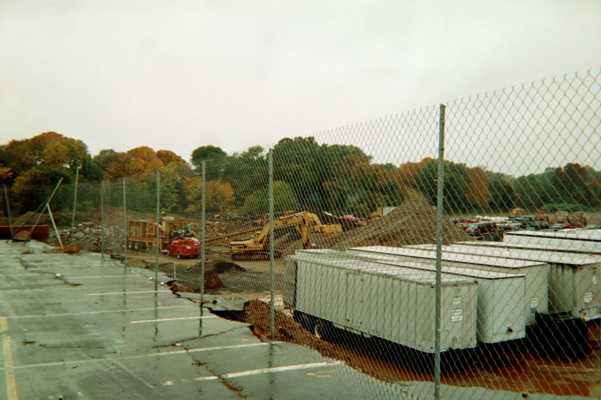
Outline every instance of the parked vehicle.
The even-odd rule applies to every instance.
[[[196,258],[199,256],[200,246],[200,242],[195,238],[184,238],[174,240],[168,245],[166,249],[168,254],[179,259],[182,258]]]
[[[498,241],[502,239],[502,235],[500,230],[495,222],[479,222],[477,223],[469,224],[465,230],[466,233],[480,240],[494,241]]]

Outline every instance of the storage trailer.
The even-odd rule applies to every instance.
[[[549,265],[544,263],[511,259],[500,259],[495,257],[477,256],[469,256],[447,252],[443,252],[442,261],[446,267],[456,267],[498,272],[508,274],[519,274],[525,276],[525,289],[524,310],[528,325],[535,324],[537,313],[548,313],[548,297]],[[350,250],[358,254],[371,253],[393,255],[405,259],[414,260],[427,263],[435,266],[436,255],[435,248],[427,245],[423,248],[419,245],[399,248],[395,247],[377,246],[358,247]]]
[[[493,257],[544,262],[550,265],[549,284],[549,308],[552,313],[568,313],[574,318],[579,318],[588,321],[601,318],[601,257],[576,253],[544,251],[533,249],[507,249],[495,247],[464,245],[457,244],[443,247],[445,253],[455,253],[481,255]]]
[[[515,231],[513,232],[505,232],[503,242],[515,244],[546,245],[544,246],[557,246],[563,249],[573,249],[577,251],[584,251],[592,253],[597,253],[601,252],[601,237],[597,238],[594,234],[585,235],[579,234],[572,234],[560,231]]]
[[[284,302],[293,309],[295,318],[310,322],[316,330],[328,325],[363,335],[376,337],[427,353],[434,353],[435,329],[435,274],[431,271],[380,264],[359,259],[343,253],[325,253],[305,251],[289,257],[287,261],[286,276],[287,288],[284,292]],[[477,344],[476,329],[478,285],[474,279],[443,273],[441,288],[441,350],[474,348]]]
[[[562,245],[560,241],[555,242],[555,245],[545,244],[516,243],[510,242],[486,242],[486,243],[478,241],[465,241],[456,243],[457,244],[478,246],[513,249],[519,249],[556,252],[569,253],[575,253],[585,255],[594,255],[601,256],[601,246],[598,251],[588,250]]]
[[[524,311],[525,295],[524,275],[509,274],[465,268],[450,267],[444,266],[443,270],[444,274],[478,281],[477,304],[477,338],[479,342],[488,343],[495,343],[518,339],[525,337],[525,330],[526,316]],[[414,270],[435,273],[435,266],[425,263],[421,263],[411,259],[402,259],[398,257],[384,254],[366,253],[350,251],[345,257],[355,256],[355,263],[368,262]],[[506,307],[498,307],[498,304],[506,304]]]

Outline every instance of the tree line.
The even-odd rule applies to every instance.
[[[209,145],[193,149],[189,163],[171,150],[154,150],[143,145],[124,152],[107,149],[92,156],[83,142],[54,132],[46,132],[24,140],[14,140],[0,146],[0,182],[9,189],[13,209],[18,213],[35,210],[42,203],[58,180],[62,177],[64,184],[53,204],[58,209],[67,209],[71,206],[76,170],[80,181],[78,193],[82,209],[97,209],[101,181],[105,182],[103,195],[108,204],[119,206],[122,199],[120,187],[123,178],[127,179],[129,206],[134,209],[152,211],[155,205],[155,175],[159,170],[161,178],[161,208],[166,212],[192,215],[199,213],[202,188],[202,166],[204,161],[207,184],[207,211],[215,212],[233,211],[248,214],[262,214],[268,209],[268,159],[266,150],[257,145],[238,153],[228,154],[221,148]],[[321,210],[364,217],[380,207],[399,205],[412,192],[420,192],[436,205],[437,162],[433,157],[398,165],[377,162],[357,146],[319,143],[312,137],[283,138],[273,148],[274,202],[276,211]],[[447,160],[444,164],[445,176],[445,209],[455,213],[482,212],[503,212],[519,207],[532,210],[544,208],[551,212],[557,209],[582,210],[601,207],[601,171],[576,163],[547,169],[542,173],[516,177]]]

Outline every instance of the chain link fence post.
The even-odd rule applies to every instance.
[[[127,198],[126,179],[124,176],[122,179],[122,197],[123,215],[123,219],[124,227],[123,225],[124,243],[124,259],[123,257],[124,266],[126,273],[128,270],[128,239],[129,235],[127,209]]]
[[[80,167],[79,164],[76,168],[75,183],[74,187],[73,202],[72,213],[71,224],[71,228],[73,229],[75,225],[76,214],[77,210],[77,203],[78,189],[79,171]]]
[[[202,174],[201,197],[201,229],[200,258],[201,256],[200,265],[201,270],[200,277],[200,309],[199,332],[199,336],[202,336],[203,324],[205,283],[206,252],[206,197],[207,193],[206,182],[206,160],[202,160],[202,169],[201,174]]]
[[[160,216],[160,172],[156,171],[156,218],[155,255],[154,281],[155,299],[158,294],[158,279],[159,263],[159,259],[161,248],[160,223],[161,225]]]
[[[9,227],[10,235],[11,239],[12,239],[14,235],[12,222],[12,218],[10,204],[7,187],[4,183],[3,187],[5,203],[5,205],[7,216]]]
[[[104,189],[105,185],[103,179],[100,186],[100,227],[101,225],[100,234],[100,244],[101,260],[101,264],[104,264],[105,256],[104,257],[105,249],[105,227],[104,204]]]
[[[273,152],[271,149],[268,154],[268,172],[269,176],[268,185],[269,209],[269,261],[270,283],[270,334],[273,339],[275,336],[275,310],[274,287],[275,283],[274,270],[274,208],[273,181]]]
[[[436,400],[440,400],[441,368],[441,273],[443,234],[443,222],[444,211],[443,207],[444,171],[444,150],[445,116],[446,106],[441,104],[439,110],[439,128],[438,151],[437,193],[436,216],[436,269],[435,310],[435,354],[434,377],[435,388],[434,389],[434,396]]]

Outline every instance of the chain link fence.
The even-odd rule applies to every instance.
[[[244,305],[235,312],[220,314],[249,323],[257,337],[306,345],[373,378],[359,384],[373,387],[373,398],[513,398],[535,393],[599,397],[601,385],[601,71],[596,70],[450,101],[444,106],[428,107],[299,137],[282,139],[269,149],[254,147],[232,155],[207,156],[199,165],[164,168],[160,172],[96,183],[70,178],[60,184],[31,188],[31,193],[6,189],[4,212],[16,232],[37,222],[51,224],[51,238],[67,252],[94,251],[122,262],[126,272],[136,267],[155,270],[155,290],[164,283],[176,294],[187,293],[208,307],[217,298]],[[385,386],[372,384],[377,380],[391,383]]]

